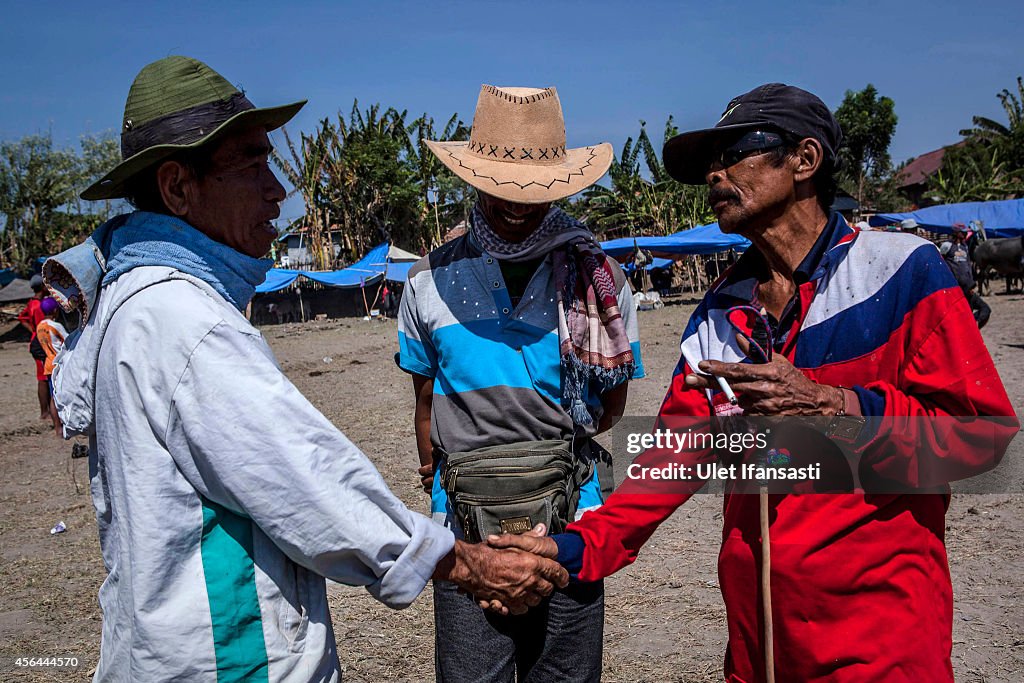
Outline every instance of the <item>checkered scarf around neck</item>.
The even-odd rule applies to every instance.
[[[557,301],[560,354],[564,377],[563,401],[571,418],[577,425],[592,425],[594,418],[584,399],[588,386],[600,394],[633,377],[635,362],[618,305],[614,275],[607,258],[590,231],[582,224],[557,207],[551,208],[538,228],[521,243],[511,243],[498,236],[488,224],[478,204],[471,213],[472,235],[489,254],[500,261],[521,262],[543,257],[551,253]]]

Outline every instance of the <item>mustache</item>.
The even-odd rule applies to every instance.
[[[738,200],[738,195],[735,193],[723,188],[710,188],[708,198],[710,204],[713,205],[720,201],[731,201]]]

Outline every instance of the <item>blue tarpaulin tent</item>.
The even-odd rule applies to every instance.
[[[310,279],[325,285],[344,288],[357,287],[362,287],[377,281],[383,276],[384,268],[383,264],[386,259],[389,246],[386,242],[374,248],[358,261],[341,270],[328,272],[303,271],[302,275]]]
[[[0,287],[4,287],[14,280],[17,276],[13,269],[9,268],[5,268],[0,271]]]
[[[686,255],[704,255],[717,253],[731,249],[742,251],[749,247],[750,241],[738,235],[727,235],[720,230],[717,222],[660,237],[628,237],[602,242],[601,247],[610,256],[620,256],[628,254],[637,246],[650,251],[655,254]]]
[[[300,276],[331,287],[346,288],[363,287],[377,282],[384,277],[391,281],[405,282],[412,262],[393,262],[389,257],[389,245],[384,243],[374,248],[361,259],[347,268],[335,271],[312,271],[281,269],[270,269],[264,283],[255,288],[257,293],[265,293],[280,290],[290,285]]]
[[[256,293],[266,293],[275,291],[286,288],[293,283],[299,275],[300,271],[294,270],[273,268],[267,273],[266,280],[260,285],[256,287]]]
[[[610,256],[616,257],[630,254],[636,247],[645,248],[646,242],[655,238],[651,237],[642,236],[640,237],[629,237],[614,239],[599,243],[603,251]]]
[[[646,265],[644,269],[648,271],[671,266],[674,260],[665,258],[655,257],[650,264]],[[624,266],[624,271],[631,273],[636,269],[634,263],[630,262]]]
[[[387,280],[397,282],[406,282],[408,277],[408,272],[415,262],[389,262],[387,266],[386,277]]]
[[[948,234],[952,232],[952,226],[956,223],[968,224],[976,219],[982,221],[987,237],[1014,237],[1024,234],[1024,199],[985,202],[972,202],[932,206],[912,212],[877,214],[869,219],[869,225],[876,226],[897,224],[906,219],[913,219],[924,229],[938,233]]]

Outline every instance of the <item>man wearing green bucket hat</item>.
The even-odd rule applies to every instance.
[[[391,493],[369,459],[300,394],[282,373],[265,341],[241,314],[272,263],[263,258],[276,234],[271,224],[286,193],[269,167],[269,132],[292,118],[305,102],[260,109],[203,62],[177,55],[150,64],[139,73],[129,92],[122,129],[122,163],[83,193],[83,199],[127,198],[138,210],[107,222],[84,243],[46,261],[43,275],[57,301],[82,315],[82,330],[70,336],[53,372],[55,401],[67,435],[88,434],[91,486],[107,577],[99,593],[105,621],[96,680],[108,681],[333,681],[341,677],[323,577],[367,588],[373,596],[394,608],[409,605],[431,577],[453,581],[478,597],[498,599],[521,612],[569,580],[559,565],[524,552],[505,553],[455,540],[450,531],[409,510]]]

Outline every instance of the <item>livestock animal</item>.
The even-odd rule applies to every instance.
[[[974,251],[973,258],[980,293],[984,294],[991,290],[989,280],[995,276],[1004,276],[1006,280],[1006,293],[1010,292],[1012,280],[1024,277],[1024,267],[1022,267],[1022,257],[1024,257],[1024,236],[1009,238],[993,238],[979,241]]]

